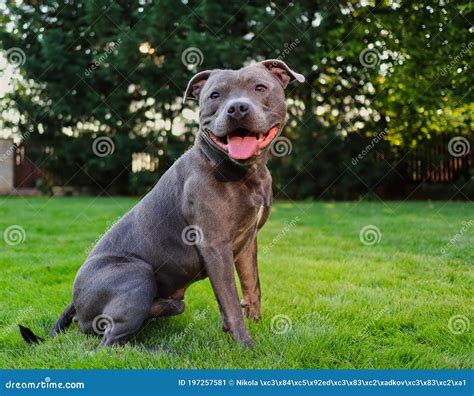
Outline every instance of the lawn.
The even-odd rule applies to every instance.
[[[136,203],[136,199],[128,198],[0,198],[0,368],[353,368],[472,368],[473,271],[474,253],[474,207],[471,203],[391,202],[330,203],[326,202],[277,202],[267,224],[259,235],[263,317],[259,323],[246,322],[257,347],[247,350],[231,341],[220,329],[218,308],[208,280],[197,283],[189,288],[186,297],[187,308],[183,315],[151,321],[124,348],[96,349],[99,339],[81,334],[76,324],[66,333],[37,346],[26,345],[19,335],[18,322],[31,327],[38,335],[45,336],[56,318],[71,299],[71,286],[76,272],[94,241],[120,216]],[[12,224],[24,228],[26,239],[17,245],[7,244],[2,235]],[[361,240],[360,230],[369,225],[377,228]]]

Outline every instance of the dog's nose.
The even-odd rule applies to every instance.
[[[246,116],[249,112],[249,104],[245,102],[241,101],[233,101],[235,102],[231,102],[228,106],[227,111],[228,116],[237,120],[241,119]]]

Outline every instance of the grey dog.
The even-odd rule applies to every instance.
[[[200,107],[200,127],[194,146],[180,157],[160,179],[154,188],[101,238],[77,273],[73,288],[73,299],[53,326],[50,335],[64,331],[75,319],[84,333],[102,333],[101,346],[123,344],[127,338],[137,332],[146,320],[154,317],[181,314],[184,309],[184,294],[187,287],[195,281],[209,277],[221,314],[223,330],[229,332],[235,340],[249,346],[253,344],[244,323],[244,316],[258,320],[261,315],[260,301],[261,297],[257,261],[257,233],[267,220],[272,202],[271,177],[266,165],[271,145],[279,135],[287,121],[284,89],[293,79],[303,83],[304,77],[290,69],[282,60],[267,60],[236,70],[211,70],[198,73],[189,82],[184,99],[198,99]],[[21,326],[23,338],[30,342],[41,340],[28,329]],[[240,303],[234,275],[234,264],[240,280],[243,298]]]

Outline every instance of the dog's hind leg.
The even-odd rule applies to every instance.
[[[99,346],[123,345],[129,337],[137,332],[147,318],[151,308],[152,302],[152,298],[146,298],[144,292],[140,290],[132,293],[127,293],[123,296],[119,296],[107,304],[102,314],[98,316],[96,320],[92,323],[93,331],[99,334],[103,333],[103,337]]]
[[[152,303],[156,296],[156,282],[151,271],[140,266],[127,265],[124,271],[109,272],[108,277],[97,278],[101,281],[92,287],[97,287],[95,299],[88,299],[89,295],[84,295],[84,300],[89,303],[83,306],[83,310],[87,313],[87,317],[82,320],[82,327],[83,331],[102,335],[100,346],[111,346],[115,344],[123,345],[129,337],[137,332],[148,317],[151,309]],[[98,298],[106,289],[108,299]]]
[[[175,299],[163,299],[159,298],[154,300],[151,306],[148,318],[161,317],[168,316],[172,316],[181,314],[185,310],[185,305],[184,301]]]
[[[185,309],[184,296],[186,289],[186,287],[176,290],[172,295],[167,298],[158,298],[153,301],[150,311],[149,315],[149,319],[157,317],[170,316],[178,315],[182,313]]]

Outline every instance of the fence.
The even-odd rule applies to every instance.
[[[23,144],[15,147],[14,170],[14,187],[17,189],[31,188],[35,188],[37,180],[41,172],[39,168],[27,155],[26,148]]]
[[[407,178],[410,183],[418,184],[423,182],[440,183],[456,182],[462,177],[467,181],[471,176],[472,159],[470,153],[462,156],[456,157],[450,154],[448,150],[449,144],[452,137],[441,135],[433,139],[422,143],[421,149],[413,151],[403,159],[405,163],[407,171]]]
[[[397,184],[401,191],[410,191],[410,188],[421,184],[436,185],[455,183],[461,179],[467,181],[471,179],[473,171],[472,156],[471,152],[459,157],[451,155],[448,151],[450,136],[437,136],[436,138],[420,143],[419,149],[411,150],[407,153],[400,152],[394,158],[392,153],[377,152],[377,156],[384,159],[393,164],[399,176]],[[27,147],[21,145],[15,147],[14,178],[14,188],[35,188],[38,178],[46,178],[52,185],[63,185],[57,176],[42,171],[32,158],[45,158],[39,153],[43,151],[37,147]],[[156,159],[152,159],[149,154],[139,153],[134,153],[130,160],[132,172],[139,174],[143,172],[158,172],[159,163]],[[381,194],[386,198],[403,198],[400,196],[394,196],[389,192]],[[67,183],[75,187],[74,179]],[[76,187],[84,187],[77,184]]]

